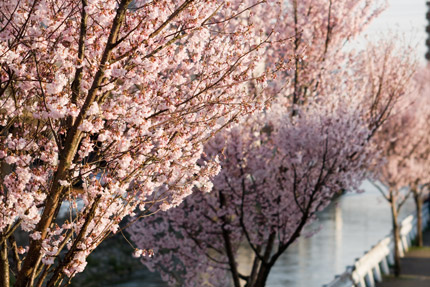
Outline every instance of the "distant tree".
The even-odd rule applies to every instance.
[[[304,226],[315,217],[315,213],[327,206],[335,193],[342,189],[357,188],[364,177],[364,167],[370,159],[365,142],[370,132],[360,118],[360,113],[342,101],[335,102],[327,101],[327,105],[310,105],[302,110],[293,118],[288,114],[279,115],[275,113],[250,120],[243,124],[219,135],[205,146],[207,156],[220,156],[222,170],[213,180],[213,192],[196,191],[178,207],[143,220],[130,227],[131,239],[142,249],[154,247],[155,257],[142,260],[152,271],[155,267],[172,286],[228,286],[233,285],[239,287],[241,278],[246,282],[245,286],[265,286],[270,271],[279,257],[301,234]],[[237,251],[244,240],[253,252],[252,269],[249,274],[240,274],[237,268]],[[360,154],[353,160],[349,159],[351,154]],[[231,276],[225,276],[229,269]]]
[[[345,72],[345,68],[350,65],[350,54],[345,52],[344,45],[363,32],[369,23],[373,21],[385,8],[383,0],[362,0],[358,1],[342,0],[331,0],[327,1],[309,0],[300,1],[294,0],[287,0],[285,6],[286,21],[284,25],[279,27],[276,31],[284,31],[288,35],[292,35],[292,40],[288,49],[292,51],[294,68],[287,73],[283,73],[275,85],[278,89],[273,92],[287,98],[291,114],[295,115],[301,106],[312,100],[320,94],[322,89],[328,89],[330,85],[339,85],[338,81],[331,78],[337,74]],[[342,80],[347,80],[348,76]]]
[[[376,174],[379,184],[375,184],[381,192],[386,200],[390,203],[393,228],[393,236],[395,243],[395,261],[394,272],[397,277],[400,273],[400,229],[398,216],[401,208],[409,197],[413,194],[416,205],[417,217],[418,241],[422,243],[422,221],[421,217],[422,209],[422,199],[423,193],[429,180],[430,140],[428,133],[430,117],[429,98],[418,89],[416,89],[422,77],[416,77],[417,81],[411,83],[406,95],[402,100],[398,102],[391,117],[387,120],[381,129],[375,136],[375,140],[382,159],[382,164],[377,167]],[[386,186],[381,188],[381,184]]]
[[[11,281],[16,280],[15,286],[58,286],[85,268],[86,258],[109,234],[116,232],[123,217],[136,212],[147,215],[154,205],[164,210],[177,205],[191,192],[194,185],[210,188],[209,179],[220,170],[216,161],[198,164],[205,141],[218,131],[245,115],[265,107],[263,85],[272,75],[270,65],[264,71],[258,68],[265,45],[283,45],[285,39],[272,35],[278,9],[273,1],[224,1],[186,0],[182,2],[165,0],[157,1],[129,0],[79,1],[14,0],[0,2],[0,158],[2,169],[0,181],[0,233],[1,259],[0,270],[1,286],[8,286]],[[261,9],[272,21],[261,22],[262,26],[247,19]],[[61,208],[68,208],[67,220],[58,220]],[[25,235],[24,241],[16,243],[15,234],[21,230]],[[288,62],[285,58],[276,65],[275,70],[283,70]]]
[[[418,88],[417,93],[418,98],[412,108],[416,108],[417,110],[414,116],[417,123],[410,132],[415,132],[414,136],[417,146],[413,151],[409,158],[410,174],[408,174],[409,180],[409,185],[413,194],[416,209],[417,225],[417,245],[422,248],[423,244],[422,208],[425,195],[428,195],[430,180],[430,138],[425,131],[430,129],[430,104],[428,96],[430,90],[429,89],[430,72],[427,67],[422,69],[418,70],[415,79]]]

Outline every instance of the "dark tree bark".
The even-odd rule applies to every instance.
[[[400,237],[400,228],[398,222],[398,210],[395,198],[394,196],[391,196],[390,203],[391,209],[393,233],[394,243],[394,274],[397,278],[399,276],[401,271],[400,264],[400,242],[401,244]]]
[[[416,213],[417,221],[416,225],[417,231],[417,246],[422,247],[423,245],[422,223],[422,212],[423,200],[422,200],[420,192],[418,191],[416,187],[415,186],[412,190],[416,207]]]

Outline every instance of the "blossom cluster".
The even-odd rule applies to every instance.
[[[2,170],[0,197],[0,236],[3,243],[20,228],[28,234],[28,251],[19,258],[16,286],[27,286],[31,280],[51,286],[59,283],[64,274],[71,277],[85,268],[86,258],[109,234],[117,232],[124,217],[135,212],[144,213],[153,206],[166,210],[181,203],[197,184],[202,189],[211,190],[210,179],[220,171],[217,159],[199,163],[205,142],[217,132],[247,115],[262,109],[270,103],[270,97],[266,92],[266,80],[290,66],[287,58],[279,59],[283,67],[267,66],[263,69],[258,66],[269,47],[287,42],[273,33],[276,22],[277,1],[234,0],[228,1],[205,0],[191,1],[99,0],[77,1],[17,0],[0,2],[0,35],[0,158]],[[269,22],[251,22],[258,15],[274,15]],[[67,209],[67,228],[63,227],[59,216]],[[46,264],[45,272],[37,272],[41,263]],[[38,278],[30,278],[30,274],[38,274]]]

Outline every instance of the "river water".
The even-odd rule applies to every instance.
[[[352,265],[356,258],[360,257],[375,244],[391,231],[391,221],[389,205],[377,190],[369,182],[365,182],[362,187],[366,191],[362,193],[347,193],[337,199],[325,210],[319,216],[319,220],[311,225],[311,229],[321,229],[318,233],[308,238],[301,238],[280,258],[270,274],[267,286],[274,287],[319,287],[332,281],[336,275],[344,272],[347,265]],[[403,218],[414,211],[414,205],[411,199],[401,209],[400,217]]]
[[[318,220],[307,227],[307,231],[320,230],[309,238],[302,237],[289,248],[279,259],[271,271],[267,284],[268,287],[319,287],[332,281],[336,275],[344,272],[347,265],[352,265],[356,258],[360,257],[381,239],[391,231],[391,221],[389,205],[371,183],[365,182],[362,186],[364,193],[347,193],[338,198],[333,202],[322,212],[318,216]],[[117,287],[163,287],[167,286],[154,276],[148,280],[148,273],[144,274],[137,274],[124,283],[111,285]],[[239,269],[248,269],[252,258],[250,253],[243,250],[239,259]],[[400,215],[401,219],[414,211],[414,204],[410,199],[402,208]]]

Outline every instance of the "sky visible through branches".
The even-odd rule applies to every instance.
[[[417,45],[415,51],[420,62],[424,64],[425,60],[424,55],[426,51],[425,41],[427,36],[425,30],[425,26],[427,25],[427,21],[425,15],[427,11],[426,0],[388,0],[388,8],[377,18],[370,24],[366,31],[370,39],[376,39],[389,31],[396,33],[405,33],[407,36],[406,40],[411,42],[412,45]]]

